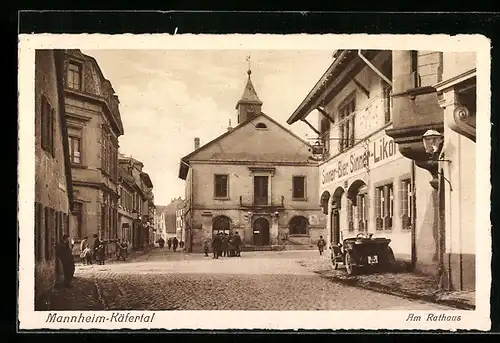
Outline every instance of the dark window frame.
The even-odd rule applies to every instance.
[[[83,88],[83,64],[79,62],[72,60],[71,59],[68,63],[67,78],[67,87],[71,89],[81,91]],[[74,75],[78,75],[78,80],[76,84],[74,80]],[[73,70],[72,67],[76,67]]]
[[[309,222],[307,218],[303,216],[299,215],[298,215],[291,218],[289,224],[289,235],[292,236],[305,236],[309,234]]]
[[[214,198],[217,199],[229,199],[229,174],[214,174]],[[225,177],[225,186],[222,186],[222,182],[218,184],[218,180],[220,180],[224,179]]]
[[[307,199],[307,177],[304,175],[293,175],[292,178],[292,200],[297,201],[306,201]],[[295,183],[297,179],[302,179],[302,196],[297,196],[296,191],[296,183]]]

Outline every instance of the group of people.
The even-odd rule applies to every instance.
[[[234,235],[230,232],[230,234],[219,232],[213,235],[211,243],[213,255],[213,258],[216,259],[223,256],[241,256],[241,246],[242,240],[237,231]],[[205,256],[208,256],[210,242],[207,238],[204,243],[204,248]]]
[[[176,252],[177,248],[179,247],[182,249],[184,247],[184,243],[182,240],[180,241],[176,238],[178,237],[171,237],[166,241],[168,249],[169,250],[173,249],[174,252]],[[160,237],[157,242],[159,246],[160,249],[163,249],[165,245],[165,240],[161,237]]]
[[[87,235],[83,238],[80,244],[80,257],[82,260],[83,264],[91,265],[95,262],[100,265],[104,265],[105,261],[105,242],[99,239],[98,234],[93,234],[94,241],[92,247],[90,244]],[[124,241],[118,243],[117,251],[119,255],[119,258],[124,255],[126,259],[126,254],[123,254],[122,250],[120,247],[124,245],[128,248],[127,240],[122,240]]]

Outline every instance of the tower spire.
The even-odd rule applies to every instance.
[[[250,78],[251,72],[251,58],[250,53],[248,56],[247,54],[246,61],[248,62],[248,66],[247,73],[249,78]]]

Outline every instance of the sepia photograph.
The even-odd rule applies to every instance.
[[[220,313],[233,318],[226,328],[260,328],[265,314],[270,327],[275,315],[304,316],[312,327],[315,315],[332,328],[368,327],[389,328],[482,328],[489,325],[490,250],[489,197],[489,41],[482,36],[458,39],[441,35],[442,45],[428,36],[412,43],[396,36],[357,39],[338,36],[307,46],[307,35],[296,45],[248,38],[249,45],[236,44],[246,36],[200,44],[200,37],[164,36],[168,44],[123,46],[124,39],[60,37],[48,34],[35,44],[35,35],[26,35],[26,49],[20,48],[20,96],[27,112],[20,107],[21,180],[27,193],[20,208],[20,317],[40,328],[59,328],[166,327],[189,328],[189,313],[204,313],[207,328]],[[383,316],[399,314],[393,324],[379,320],[365,326],[368,317]]]

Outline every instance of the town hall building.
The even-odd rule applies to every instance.
[[[184,214],[185,218],[186,251],[199,252],[203,250],[203,243],[219,232],[238,232],[242,239],[245,250],[263,250],[292,248],[314,248],[320,235],[324,235],[326,216],[322,213],[316,194],[318,187],[317,162],[311,160],[310,145],[267,115],[262,112],[262,105],[251,80],[251,71],[248,69],[248,78],[242,97],[236,104],[238,125],[206,144],[200,147],[199,139],[195,137],[195,150],[180,160],[179,178],[186,181],[186,189]]]

